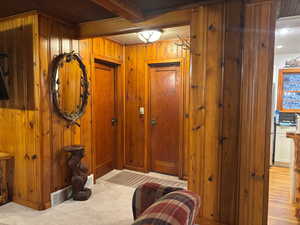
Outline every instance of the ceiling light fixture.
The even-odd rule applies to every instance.
[[[146,43],[151,43],[156,41],[159,40],[162,34],[162,31],[158,30],[145,30],[138,33],[138,35],[139,39]]]
[[[283,48],[283,45],[277,45],[276,48],[279,49]]]

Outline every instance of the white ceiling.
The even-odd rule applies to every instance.
[[[275,48],[275,54],[290,54],[299,53],[300,55],[300,17],[298,16],[294,16],[296,17],[292,17],[280,18],[277,22],[276,27]],[[277,47],[281,46],[281,48],[280,49]]]
[[[162,29],[163,32],[161,37],[160,40],[166,40],[177,39],[179,34],[179,36],[185,38],[189,38],[190,34],[190,26],[179,26],[181,27],[177,27]],[[136,44],[140,44],[144,43],[138,37],[136,33],[131,33],[127,34],[124,34],[111,36],[107,36],[106,38],[122,44],[129,45]]]

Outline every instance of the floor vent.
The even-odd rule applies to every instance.
[[[107,181],[111,183],[122,185],[130,187],[136,188],[141,185],[148,182],[153,183],[157,183],[166,186],[177,187],[186,189],[187,187],[187,182],[181,180],[175,181],[168,180],[166,179],[162,179],[154,177],[148,175],[144,175],[133,172],[125,171],[121,171],[121,172],[106,180]]]
[[[71,186],[69,186],[65,188],[57,191],[53,193],[51,193],[51,206],[54,207],[58,205],[71,198],[72,193],[72,189]]]
[[[52,193],[51,194],[51,207],[54,207],[58,205],[71,198],[72,196],[72,188],[73,187],[69,186],[65,188]],[[94,183],[94,178],[93,174],[89,176],[88,177],[88,181],[87,179],[86,187],[91,188],[93,188],[92,187]]]
[[[85,186],[88,188],[92,188],[94,184],[94,176],[92,173],[89,177],[88,175],[88,179],[87,182]]]

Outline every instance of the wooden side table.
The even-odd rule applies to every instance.
[[[294,164],[294,168],[296,180],[296,195],[295,193],[296,201],[296,216],[299,220],[300,218],[300,134],[292,133],[287,133],[287,137],[290,138],[292,138],[294,141],[295,147]]]
[[[0,153],[0,205],[2,205],[12,200],[13,188],[13,167],[14,169],[13,162],[13,156],[7,153],[1,152]]]

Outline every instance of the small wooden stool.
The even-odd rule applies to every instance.
[[[0,205],[2,205],[12,200],[13,189],[12,185],[13,187],[13,156],[7,153],[1,152],[0,153]]]

